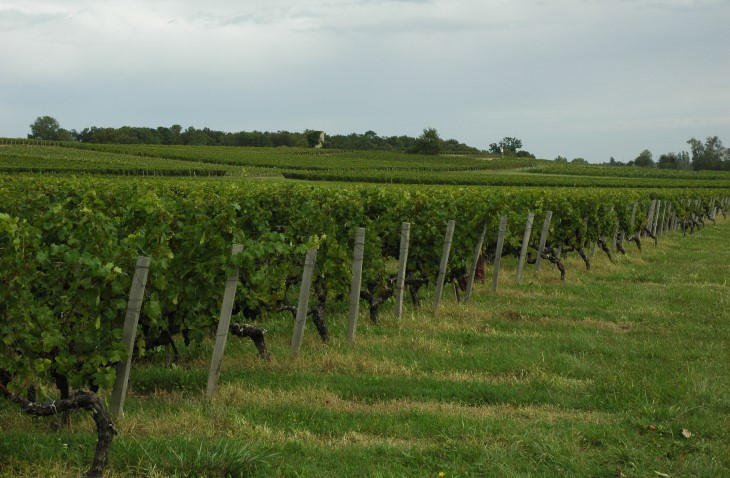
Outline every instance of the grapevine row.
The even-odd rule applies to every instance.
[[[140,349],[166,343],[181,333],[187,342],[207,339],[218,315],[224,278],[234,266],[242,271],[235,304],[239,319],[250,322],[292,311],[305,250],[316,245],[318,251],[309,312],[323,339],[327,340],[326,308],[348,296],[351,276],[350,265],[355,229],[364,226],[366,233],[362,296],[370,308],[371,319],[377,320],[377,307],[392,294],[392,265],[398,254],[401,222],[412,223],[407,283],[416,300],[420,286],[435,284],[446,222],[457,221],[446,280],[457,281],[467,271],[480,230],[487,224],[484,251],[494,251],[498,218],[507,215],[509,228],[505,241],[506,254],[519,251],[528,210],[540,218],[553,211],[549,242],[551,249],[576,250],[622,232],[628,237],[646,226],[650,198],[663,200],[681,220],[706,218],[716,207],[729,208],[717,190],[609,190],[573,189],[348,186],[167,179],[37,178],[12,177],[0,182],[0,383],[17,391],[42,377],[51,378],[62,391],[85,386],[108,388],[114,381],[114,367],[126,354],[120,343],[122,321],[135,258],[140,254],[152,258],[138,344]],[[243,252],[231,258],[232,243],[243,244]]]
[[[510,186],[585,187],[616,188],[675,188],[694,187],[727,189],[730,185],[730,175],[701,179],[698,175],[690,179],[647,177],[624,177],[605,175],[572,175],[544,174],[494,174],[469,171],[425,171],[420,169],[392,171],[381,168],[363,169],[286,170],[281,173],[285,178],[314,181],[331,181],[365,183],[455,185]]]

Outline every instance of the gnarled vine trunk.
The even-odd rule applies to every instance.
[[[599,238],[598,243],[603,252],[606,253],[606,254],[608,258],[611,263],[615,263],[612,257],[610,249],[607,243],[604,239],[600,239]]]
[[[55,401],[49,404],[36,403],[16,394],[10,394],[3,386],[2,391],[9,399],[18,404],[26,414],[37,416],[49,416],[81,409],[89,410],[95,422],[97,430],[97,442],[94,456],[91,467],[85,476],[89,478],[101,478],[107,463],[112,441],[117,432],[110,415],[97,395],[93,392],[85,390],[77,390],[68,398]]]
[[[376,281],[369,281],[365,290],[361,290],[360,295],[362,299],[366,300],[369,306],[369,316],[372,323],[375,324],[378,322],[379,314],[379,307],[391,297],[394,295],[395,291],[392,285],[394,278],[388,280],[388,284],[383,285]]]
[[[239,337],[246,338],[246,337],[250,338],[255,345],[261,358],[265,360],[270,360],[271,356],[266,346],[265,337],[266,330],[250,324],[244,324],[234,323],[230,325],[230,330],[231,334]]]
[[[580,256],[584,262],[587,270],[590,270],[590,260],[582,247],[578,247],[578,252]]]
[[[325,313],[325,306],[327,295],[327,289],[323,279],[318,278],[313,285],[315,295],[317,302],[314,306],[310,307],[308,311],[317,330],[323,342],[328,344],[329,340],[329,335],[327,326],[324,319]]]

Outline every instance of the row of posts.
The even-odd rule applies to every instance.
[[[53,140],[28,139],[16,138],[0,138],[0,144],[7,145],[24,145],[47,146],[60,146],[61,142]]]
[[[119,363],[116,372],[116,381],[112,391],[110,411],[114,417],[122,414],[130,373],[134,342],[150,264],[150,257],[138,257],[130,292],[123,331],[123,342],[127,352],[127,360]],[[239,269],[235,268],[226,281],[206,390],[207,398],[212,397],[218,384],[239,277]],[[301,347],[308,310],[308,303],[317,253],[317,248],[312,248],[306,253],[291,347],[291,356],[296,359]],[[357,228],[355,238],[347,340],[350,345],[354,345],[359,308],[365,240],[365,228]],[[396,283],[396,318],[401,320],[405,286],[405,282],[410,236],[410,223],[404,222],[401,227],[399,261]],[[448,222],[439,269],[434,305],[434,315],[438,309],[444,284],[455,226],[454,220]],[[473,262],[467,285],[465,300],[469,299],[479,257],[487,230],[485,225],[475,248]],[[507,217],[501,216],[493,285],[493,291],[497,289],[499,261],[506,231]],[[530,213],[528,217],[528,226],[525,232],[525,241],[529,240],[531,226],[534,215]],[[544,245],[551,213],[549,211],[540,244]],[[230,252],[234,256],[242,252],[243,246],[236,243]],[[523,252],[520,261],[522,267],[527,246],[523,243]],[[521,275],[520,267],[518,281]]]
[[[138,257],[130,293],[123,331],[123,342],[127,350],[127,360],[117,365],[116,381],[112,392],[110,411],[114,417],[122,414],[130,372],[135,337],[151,260],[146,257]],[[218,383],[228,334],[240,269],[235,268],[234,272],[227,277],[206,390],[207,397],[212,398]],[[317,248],[311,248],[306,254],[290,351],[293,358],[297,357],[301,347],[308,310],[308,303],[317,253]],[[348,325],[346,335],[348,344],[354,345],[360,301],[360,294],[365,242],[365,228],[358,228],[355,235]],[[402,315],[410,237],[411,224],[405,221],[401,227],[398,269],[396,279],[396,298],[395,311],[397,320],[401,320]],[[669,203],[652,199],[647,218],[648,229],[654,234],[678,229],[678,216]],[[456,223],[451,219],[447,225],[437,279],[433,305],[434,316],[438,311],[446,276],[452,241]],[[497,292],[501,258],[507,227],[507,216],[503,214],[500,218],[498,237],[495,253],[492,283],[492,291]],[[529,211],[525,227],[516,275],[516,283],[521,282],[535,215]],[[488,228],[485,224],[475,246],[464,297],[466,303],[470,298],[478,262]],[[547,210],[539,242],[535,270],[539,273],[553,212]],[[725,209],[730,205],[730,197],[712,201],[711,219],[717,214],[716,202]],[[638,204],[634,203],[630,226],[633,231]],[[242,252],[244,246],[235,244],[231,252],[233,256]]]
[[[672,205],[669,202],[660,200],[652,200],[650,204],[647,216],[647,229],[654,235],[661,234],[668,231],[676,231],[680,226],[680,221],[678,216]],[[727,209],[730,204],[730,198],[726,197],[721,199],[713,198],[710,203],[708,215],[709,219],[714,221],[719,210]],[[701,207],[701,199],[688,199],[685,204],[689,206]],[[633,230],[637,204],[634,202],[631,224]],[[692,219],[696,221],[699,219],[695,213],[692,213]]]

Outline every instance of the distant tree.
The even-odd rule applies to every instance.
[[[571,162],[571,163],[576,164],[589,164],[587,160],[581,157],[575,157]]]
[[[559,155],[553,160],[556,162],[567,163],[568,161],[569,160],[565,157]]]
[[[633,164],[637,166],[644,167],[654,167],[655,165],[652,154],[649,150],[643,150],[637,157],[634,161]]]
[[[181,139],[183,144],[190,145],[209,145],[209,138],[204,130],[199,130],[190,125],[185,131],[181,133]]]
[[[73,138],[70,132],[60,127],[59,122],[54,118],[50,116],[43,116],[37,118],[30,126],[31,132],[28,136],[29,139],[47,140],[56,141],[71,141]]]
[[[311,148],[316,147],[320,142],[321,135],[324,131],[310,130],[305,130],[304,134],[307,142],[307,145]]]
[[[364,137],[370,141],[375,141],[380,138],[378,136],[378,134],[371,130],[367,130],[363,135]]]
[[[262,147],[269,147],[273,146],[269,133],[254,131],[252,132],[242,132],[234,133],[230,139],[230,145],[235,146]]]
[[[425,128],[422,135],[417,138],[413,147],[408,150],[408,152],[417,154],[436,155],[440,153],[443,147],[443,142],[435,128]]]
[[[521,140],[517,138],[511,137],[504,137],[500,143],[505,154],[515,154],[522,148],[523,144]]]
[[[168,128],[160,126],[155,129],[153,134],[152,131],[148,137],[152,141],[166,145],[181,144],[181,137],[182,127],[176,124]]]
[[[691,170],[691,160],[688,152],[684,151],[678,153],[675,162],[676,166],[676,169],[685,170]]]
[[[324,148],[354,150],[397,150],[404,151],[411,147],[415,144],[416,138],[404,136],[381,137],[371,129],[362,134],[352,133],[347,135],[333,134],[326,137]]]
[[[603,163],[603,164],[611,166],[623,166],[626,164],[620,161],[616,161],[614,157],[610,157],[610,159],[608,163]]]
[[[295,133],[287,131],[278,131],[275,133],[270,133],[272,141],[273,146],[278,147],[284,146],[289,147],[307,147],[306,137],[300,133]]]
[[[496,154],[512,155],[516,155],[523,145],[522,141],[520,139],[513,137],[505,137],[498,143],[491,143],[489,147],[489,152]]]
[[[692,157],[692,169],[697,170],[713,170],[730,169],[730,150],[724,147],[718,136],[711,136],[706,138],[705,144],[694,138],[692,138],[686,142],[690,145]]]
[[[660,156],[657,162],[657,167],[661,169],[690,170],[691,166],[690,158],[688,152],[684,151],[677,154],[673,152],[660,155]]]
[[[467,145],[462,143],[455,139],[449,139],[443,141],[442,146],[442,153],[478,153],[483,152],[478,149]]]
[[[175,124],[170,127],[171,137],[173,144],[181,144],[182,140],[181,139],[182,130],[182,126],[178,124]]]

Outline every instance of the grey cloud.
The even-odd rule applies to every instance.
[[[285,24],[285,23],[312,19],[318,16],[315,11],[309,8],[291,7],[287,6],[279,7],[272,7],[268,6],[247,11],[239,11],[227,13],[222,13],[206,11],[200,11],[186,18],[185,22],[202,24],[210,28],[233,26]]]
[[[9,9],[5,10],[0,10],[0,32],[7,32],[15,30],[25,29],[33,26],[67,18],[68,15],[63,13],[29,13],[16,9]]]
[[[256,23],[256,18],[254,14],[246,14],[224,15],[211,12],[196,12],[196,13],[186,18],[185,21],[189,23],[205,25],[207,27],[219,27],[235,24]]]
[[[388,4],[390,3],[395,4],[401,3],[424,4],[433,4],[435,0],[360,0],[353,3],[364,4]]]
[[[387,19],[380,21],[362,21],[354,25],[339,25],[335,23],[323,25],[320,29],[340,33],[357,33],[404,34],[408,33],[429,35],[438,34],[450,34],[474,32],[483,32],[501,30],[510,30],[519,28],[519,23],[512,21],[483,21],[464,18],[451,18],[447,19],[431,17],[427,17],[416,20],[404,18]]]

